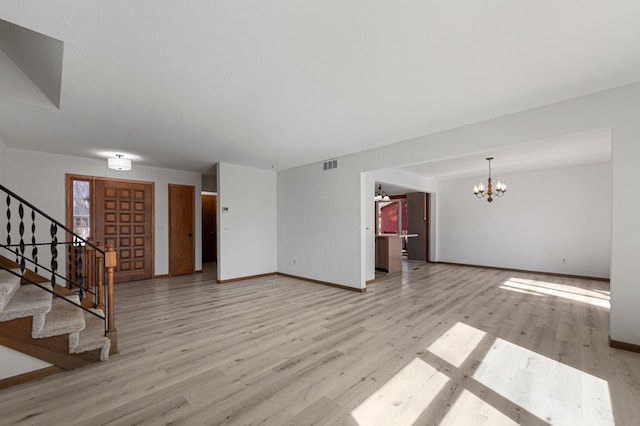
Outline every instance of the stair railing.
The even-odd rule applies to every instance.
[[[105,324],[105,335],[112,340],[111,353],[117,352],[117,334],[114,315],[114,288],[113,284],[114,272],[117,265],[115,249],[110,245],[106,247],[100,242],[94,243],[73,231],[46,213],[0,184],[0,194],[5,193],[6,226],[0,226],[0,254],[14,262],[20,270],[19,274],[14,272],[8,267],[0,266],[29,283],[103,320]],[[77,292],[80,298],[80,304],[57,293],[55,285],[61,285],[71,291]],[[49,279],[52,285],[53,291],[42,285],[39,275]],[[62,260],[66,250],[66,263]],[[101,309],[101,314],[93,309]],[[67,271],[60,271],[61,266]]]

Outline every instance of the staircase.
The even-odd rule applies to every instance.
[[[115,329],[113,299],[113,274],[117,263],[113,247],[105,247],[85,239],[0,184],[0,199],[5,194],[4,213],[0,218],[0,344],[50,363],[62,369],[71,369],[95,361],[106,361],[117,349],[117,333]]]
[[[50,291],[44,291],[35,284],[21,285],[21,276],[20,269],[6,270],[0,268],[0,323],[26,317],[32,317],[32,323],[31,336],[36,339],[68,334],[69,346],[69,353],[74,354],[100,349],[100,361],[108,360],[111,341],[105,335],[104,323],[102,319],[105,315],[101,309],[89,309],[89,313],[78,307],[80,301],[78,295],[57,296],[54,301],[53,288],[50,282],[39,284]]]

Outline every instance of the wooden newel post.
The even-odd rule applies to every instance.
[[[96,286],[97,291],[96,298],[96,308],[100,309],[104,312],[105,307],[104,290],[104,283],[103,279],[105,270],[104,269],[104,258],[101,252],[104,252],[105,248],[103,242],[97,242],[97,246],[100,251],[96,252],[96,263],[97,267]]]
[[[107,305],[108,312],[107,331],[106,335],[111,339],[111,348],[110,353],[112,354],[117,353],[117,332],[115,327],[114,308],[114,274],[117,263],[117,257],[113,245],[107,245],[105,253],[105,263],[107,282]]]

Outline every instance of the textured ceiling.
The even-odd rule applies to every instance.
[[[451,179],[481,176],[486,176],[488,169],[488,163],[485,157],[494,157],[491,165],[493,178],[508,178],[511,173],[609,162],[612,157],[612,133],[610,128],[585,133],[515,145],[484,153],[478,153],[410,166],[400,168],[400,170],[425,177],[439,179]],[[414,191],[417,189],[394,185],[386,182],[376,182],[376,188],[381,185],[383,191],[391,195],[396,195]]]
[[[367,149],[637,81],[640,71],[640,2],[634,1],[454,1],[230,1],[91,1],[5,0],[0,3],[0,18],[65,42],[60,110],[28,100],[35,96],[0,91],[0,137],[10,147],[98,158],[101,152],[121,152],[137,156],[139,164],[207,172],[219,161],[279,170]],[[0,73],[0,87],[14,87],[15,72]]]
[[[492,168],[494,175],[512,172],[599,163],[611,160],[611,129],[605,129],[587,133],[522,144],[515,145],[481,154],[476,153],[455,158],[405,167],[403,170],[426,177],[439,178],[453,178],[483,174],[487,172],[488,168],[486,157],[495,157],[492,161]]]

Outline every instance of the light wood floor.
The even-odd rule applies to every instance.
[[[361,294],[277,276],[221,285],[215,284],[213,270],[202,274],[116,285],[116,303],[120,354],[102,363],[0,391],[0,424],[271,424],[456,424],[612,424],[637,425],[640,421],[640,354],[608,348],[608,283],[465,267],[409,263],[403,272],[380,278]]]

